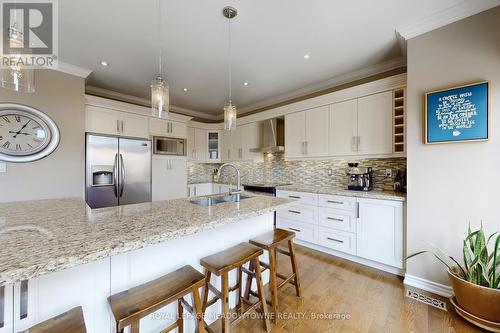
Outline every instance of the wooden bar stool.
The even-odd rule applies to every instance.
[[[173,302],[178,301],[178,320],[161,332],[166,333],[178,328],[178,332],[182,332],[184,324],[183,319],[183,307],[197,319],[198,332],[204,333],[203,316],[201,301],[199,294],[199,290],[205,283],[205,276],[191,266],[187,265],[175,271],[157,279],[111,296],[107,299],[116,321],[117,328],[117,332],[123,332],[125,327],[131,326],[131,333],[139,333],[139,320]],[[184,296],[192,293],[193,299],[193,308],[184,300]]]
[[[81,307],[76,307],[66,312],[48,320],[34,326],[21,333],[85,333],[87,332],[84,320],[83,312]]]
[[[269,252],[269,264],[262,262],[259,263],[263,268],[262,272],[268,269],[270,270],[270,289],[271,295],[272,317],[275,322],[278,310],[278,291],[289,283],[295,286],[297,297],[301,297],[301,289],[298,269],[293,239],[295,238],[295,233],[284,229],[276,229],[250,240],[250,243]],[[277,253],[281,253],[290,257],[292,270],[293,273],[287,277],[277,272]],[[249,299],[250,295],[255,295],[251,288],[246,287],[245,298]],[[282,249],[278,246],[286,244],[287,242],[288,251]],[[252,278],[248,276],[247,286],[251,286]],[[281,283],[278,284],[277,278],[282,279]]]
[[[240,244],[215,254],[201,259],[200,263],[205,268],[206,284],[203,294],[203,313],[205,313],[206,308],[213,305],[220,299],[222,302],[222,313],[221,324],[223,333],[229,333],[231,326],[243,319],[244,315],[249,312],[260,307],[262,318],[263,316],[264,329],[269,333],[270,326],[268,318],[267,306],[264,293],[264,288],[260,269],[250,270],[243,266],[247,263],[254,263],[252,267],[258,267],[259,260],[259,256],[263,254],[263,250],[257,247],[247,243],[240,243]],[[259,301],[252,303],[249,300],[243,299],[242,288],[243,273],[256,279],[257,283],[257,296]],[[238,312],[238,318],[231,322],[230,316],[229,293],[237,290],[239,294],[236,308]],[[229,272],[234,269],[238,269],[238,278],[235,286],[229,288]],[[221,276],[221,292],[210,283],[212,274],[217,276]],[[210,291],[215,295],[210,301],[208,298]],[[244,304],[249,307],[243,312]],[[212,330],[207,326],[207,331],[212,332]]]

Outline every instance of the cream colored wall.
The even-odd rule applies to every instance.
[[[49,156],[41,160],[29,163],[17,164],[7,163],[7,173],[0,173],[0,202],[53,198],[72,197],[84,197],[84,169],[85,151],[84,132],[85,128],[84,105],[84,79],[70,75],[50,70],[41,70],[36,72],[36,93],[32,94],[17,93],[0,88],[0,102],[11,102],[25,104],[39,109],[45,112],[57,123],[61,133],[61,140],[57,149]]]
[[[500,29],[500,6],[490,10],[410,40],[408,44],[408,183],[408,251],[411,252],[427,248],[425,240],[440,246],[449,253],[462,259],[461,246],[469,221],[476,227],[482,222],[489,233],[500,229]],[[472,82],[481,80],[491,80],[490,140],[486,142],[431,145],[424,145],[422,136],[423,122],[423,96],[426,91]],[[420,257],[408,261],[407,274],[449,285],[444,269],[430,256]]]

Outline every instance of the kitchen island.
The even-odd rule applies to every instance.
[[[0,293],[4,306],[0,333],[16,332],[79,305],[83,306],[88,332],[112,332],[113,322],[106,300],[109,295],[148,281],[188,264],[200,269],[199,259],[254,237],[273,228],[273,213],[276,209],[288,205],[292,200],[270,197],[252,196],[239,202],[228,202],[210,206],[195,205],[188,200],[172,200],[91,210],[82,199],[60,199],[0,204]],[[173,319],[168,309],[162,316],[149,316],[140,324],[144,332],[157,332]]]

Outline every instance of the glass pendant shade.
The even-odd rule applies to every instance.
[[[152,101],[151,99],[152,116],[160,118],[164,118],[168,117],[169,111],[169,87],[165,80],[159,75],[151,82],[151,95]]]
[[[233,105],[231,99],[224,107],[224,129],[227,130],[234,130],[236,129],[237,109],[235,105]]]
[[[18,54],[10,54],[4,56],[9,58],[9,66],[3,66],[0,70],[0,83],[1,87],[19,92],[30,93],[35,93],[34,74],[34,67],[26,67],[22,61],[26,61]],[[24,44],[24,38],[23,33],[18,30],[15,22],[9,29],[9,47],[13,49],[18,48],[22,48]]]
[[[7,67],[2,67],[0,73],[1,87],[16,91],[18,92],[33,93],[35,92],[34,77],[34,69],[25,67],[21,64],[18,64]]]

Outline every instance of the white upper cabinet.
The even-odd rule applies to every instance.
[[[181,138],[187,138],[187,126],[185,123],[163,119],[153,118],[149,118],[150,134],[154,136],[163,136]]]
[[[149,128],[148,117],[136,114],[125,112],[121,112],[116,110],[95,106],[87,105],[86,110],[86,131],[91,133],[117,135],[132,137],[147,138],[149,137]]]
[[[305,157],[315,157],[328,156],[329,132],[329,106],[324,106],[304,111],[291,114],[285,116],[285,143],[286,147],[285,152],[286,157],[290,158]]]
[[[285,116],[285,157],[292,158],[305,157],[305,152],[306,130],[305,124],[306,118],[305,111],[301,112],[289,114]]]
[[[196,160],[203,161],[207,160],[208,150],[207,134],[207,130],[203,129],[195,128],[195,154]]]
[[[188,160],[193,161],[200,161],[202,162],[207,160],[208,156],[208,137],[207,130],[198,128],[188,127],[187,134],[187,154]]]
[[[187,127],[187,136],[186,153],[188,160],[195,160],[195,128],[191,127]]]
[[[234,130],[228,131],[225,130],[221,131],[221,161],[253,160],[254,161],[259,160],[259,158],[263,159],[263,154],[250,152],[250,149],[259,147],[260,143],[260,130],[259,123],[255,122],[239,126]]]
[[[86,95],[86,132],[98,134],[116,135],[117,136],[148,139],[152,136],[159,136],[181,138],[187,138],[187,121],[192,118],[186,116],[173,113],[170,114],[168,119],[163,119],[152,117],[149,108],[139,106],[95,96]]]
[[[131,113],[121,112],[120,111],[122,124],[121,127],[121,135],[126,136],[144,138],[149,138],[149,124],[148,117]]]
[[[220,149],[221,153],[221,159],[222,161],[226,161],[231,160],[232,140],[232,131],[229,131],[223,130],[220,132],[221,138],[220,137],[221,141],[220,143],[221,145]]]
[[[315,157],[328,156],[329,152],[329,105],[305,111],[306,117],[305,126],[306,128],[305,133],[306,137],[305,144],[305,154],[309,157]]]
[[[242,160],[256,160],[260,157],[264,158],[263,157],[263,153],[254,153],[249,150],[253,148],[258,148],[260,145],[260,130],[259,123],[255,122],[247,124],[241,126],[239,132],[239,140],[238,140],[240,152],[239,157]]]
[[[375,154],[391,154],[393,150],[392,103],[392,91],[391,91],[368,96],[358,99],[358,138],[357,143],[358,149],[358,153],[362,155]]]
[[[357,154],[357,99],[356,99],[330,105],[330,111],[329,148],[329,155],[335,156],[342,155],[352,155]]]
[[[120,133],[121,126],[120,119],[120,112],[110,109],[88,105],[86,108],[86,131],[92,133],[98,133],[116,135]]]
[[[389,155],[393,153],[392,98],[392,90],[372,95],[290,114],[285,116],[285,158],[329,157],[356,155]]]

